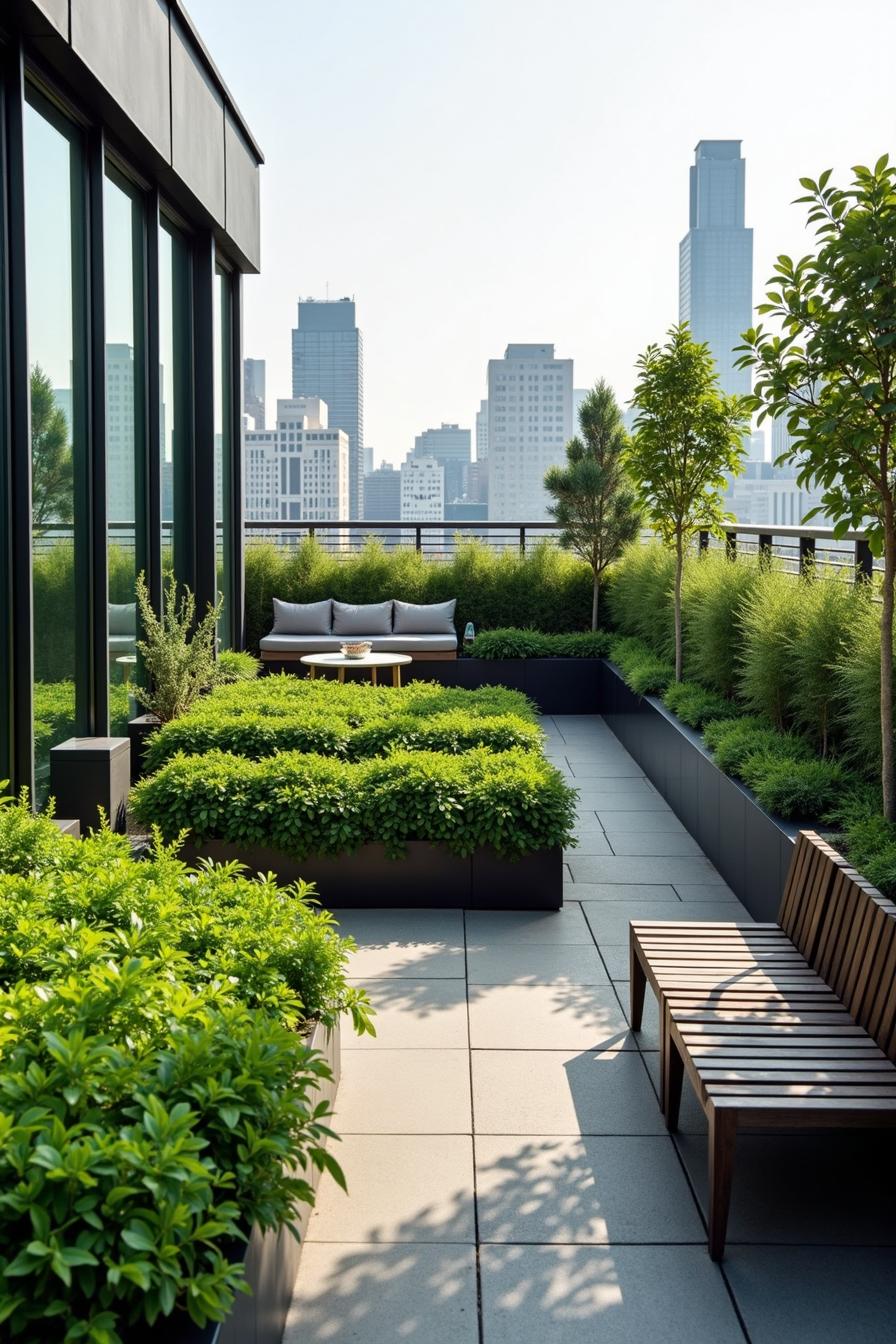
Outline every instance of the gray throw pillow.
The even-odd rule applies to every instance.
[[[396,600],[394,604],[394,634],[455,634],[454,621],[456,598],[442,603],[424,604],[407,603]]]
[[[274,622],[272,633],[287,635],[329,635],[331,631],[331,614],[332,604],[330,599],[304,604],[292,603],[273,598]]]
[[[389,601],[375,604],[355,605],[333,601],[333,633],[339,635],[383,635],[392,633],[392,613],[393,603]]]
[[[119,604],[110,603],[108,609],[109,636],[128,636],[135,637],[137,625],[136,602]]]

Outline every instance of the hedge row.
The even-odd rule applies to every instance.
[[[306,540],[293,550],[268,544],[249,546],[246,551],[246,620],[249,647],[257,651],[259,639],[271,630],[273,597],[295,602],[309,602],[330,598],[354,604],[396,599],[423,604],[457,598],[456,625],[459,637],[470,620],[481,630],[520,625],[546,632],[583,631],[590,625],[592,582],[590,570],[583,561],[549,543],[535,544],[522,556],[516,549],[498,552],[481,541],[463,541],[449,560],[432,561],[408,546],[388,551],[371,539],[359,553],[342,557],[325,551],[316,541]]]
[[[138,821],[156,825],[168,840],[187,830],[195,840],[217,839],[238,844],[271,846],[297,857],[342,854],[368,842],[381,841],[391,857],[400,857],[410,839],[445,843],[454,854],[467,855],[485,844],[510,857],[570,843],[575,819],[575,793],[541,754],[518,749],[498,753],[479,748],[455,754],[397,750],[385,757],[351,763],[329,756],[284,752],[255,761],[214,750],[200,757],[176,756],[132,791],[132,810]]]
[[[562,657],[567,658],[598,658],[607,655],[610,643],[609,633],[602,631],[588,631],[565,634],[546,634],[540,631],[509,627],[481,632],[474,640],[470,652],[472,656],[488,660]]]
[[[360,1029],[369,1027],[366,1003],[345,981],[350,943],[340,939],[329,916],[310,905],[308,889],[278,890],[272,882],[244,877],[233,867],[189,870],[168,851],[135,865],[126,838],[103,833],[79,842],[59,834],[49,819],[7,802],[0,819],[0,1014],[5,1025],[0,1090],[0,1315],[10,1336],[56,1344],[77,1339],[120,1344],[171,1312],[188,1313],[198,1326],[225,1317],[243,1280],[231,1251],[252,1224],[274,1229],[292,1223],[299,1204],[313,1201],[308,1166],[340,1170],[323,1145],[329,1134],[317,1090],[328,1069],[305,1045],[296,1026],[314,1016],[330,1022],[348,1008]]]
[[[150,740],[146,761],[147,770],[156,770],[178,752],[194,755],[217,749],[257,759],[281,751],[299,751],[356,760],[384,754],[396,748],[457,753],[478,746],[501,752],[517,747],[538,751],[544,736],[534,721],[534,709],[524,694],[499,687],[470,691],[414,682],[400,689],[306,680],[285,674],[268,677],[250,685],[240,684],[219,689],[196,703],[186,715],[163,726]]]

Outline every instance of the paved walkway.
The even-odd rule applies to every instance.
[[[875,1135],[752,1136],[739,1140],[727,1261],[714,1267],[705,1250],[705,1124],[686,1082],[680,1135],[668,1137],[657,1104],[656,1008],[649,1000],[640,1038],[628,1032],[627,925],[630,917],[748,919],[743,908],[607,727],[595,716],[545,719],[551,756],[581,791],[577,848],[569,853],[564,909],[558,913],[346,911],[340,922],[359,941],[353,967],[379,1010],[377,1040],[346,1037],[335,1125],[350,1195],[326,1182],[311,1222],[284,1344],[704,1344],[883,1344],[894,1337],[896,1223],[891,1139]]]

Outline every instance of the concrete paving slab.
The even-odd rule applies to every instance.
[[[468,1043],[466,988],[464,981],[455,979],[414,979],[394,978],[367,981],[359,980],[351,981],[367,990],[376,1011],[375,1024],[377,1035],[359,1037],[346,1033],[343,1037],[343,1051],[376,1050],[387,1048],[437,1049],[466,1048]]]
[[[538,946],[528,943],[516,944],[503,941],[472,948],[468,953],[468,984],[473,985],[609,985],[609,980],[596,947],[579,944],[549,944]]]
[[[474,1049],[495,1049],[602,1050],[615,1046],[636,1049],[617,997],[611,988],[598,986],[550,986],[534,985],[490,986],[469,986],[469,1001],[471,1044]]]
[[[372,1051],[353,1051],[345,1056],[332,1127],[340,1134],[361,1133],[389,1133],[468,1134],[472,1132],[472,1120],[469,1057],[467,1049],[381,1049]]]

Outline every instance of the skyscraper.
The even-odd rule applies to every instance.
[[[716,362],[721,388],[728,393],[749,394],[751,385],[750,370],[734,368],[733,348],[740,343],[742,333],[752,325],[752,230],[745,227],[745,164],[740,152],[740,140],[700,141],[695,149],[695,163],[690,169],[690,228],[680,244],[680,322],[688,322],[694,339],[709,345]]]
[[[548,499],[543,484],[548,467],[564,462],[565,445],[572,433],[572,402],[573,360],[555,358],[553,345],[519,344],[508,345],[503,359],[488,361],[488,483],[489,519],[500,521],[540,521],[547,518]]]
[[[243,362],[244,394],[244,413],[252,422],[252,428],[256,431],[264,431],[266,410],[265,405],[266,366],[264,360],[249,358],[245,358]]]
[[[275,424],[271,430],[245,432],[246,517],[272,521],[335,521],[344,518],[347,505],[348,475],[348,438],[344,431],[328,425],[328,407],[318,396],[277,400]]]
[[[467,490],[467,480],[471,458],[471,430],[443,422],[438,429],[430,428],[415,437],[414,457],[432,457],[444,467],[444,502],[455,502],[463,499]]]
[[[349,441],[349,517],[356,520],[363,517],[364,440],[363,429],[363,338],[356,324],[355,303],[345,298],[340,300],[300,300],[298,304],[298,324],[292,333],[293,397],[318,396],[326,402],[329,409],[329,427],[344,430]]]

